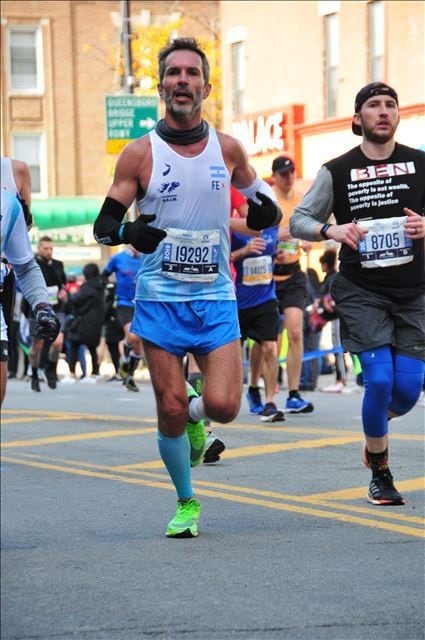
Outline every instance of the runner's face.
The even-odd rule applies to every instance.
[[[361,126],[364,137],[371,142],[384,143],[388,142],[394,137],[399,121],[399,112],[397,104],[394,98],[384,95],[370,97],[362,106],[359,113],[355,117],[355,122]]]
[[[38,251],[39,255],[47,261],[51,260],[53,253],[53,247],[52,243],[43,241],[45,242],[40,243],[38,247]]]
[[[291,170],[284,173],[285,174],[280,174],[279,172],[275,172],[274,177],[275,182],[278,188],[283,192],[288,192],[292,190],[294,186],[295,180],[295,171]]]
[[[194,52],[187,50],[178,50],[169,54],[166,60],[166,66],[163,81],[159,88],[160,97],[164,100],[168,112],[177,119],[186,119],[192,117],[200,110],[202,102],[209,94],[211,88],[210,84],[205,84],[202,68],[202,62],[200,56]]]

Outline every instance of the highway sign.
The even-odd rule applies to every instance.
[[[106,148],[108,153],[119,153],[127,143],[144,135],[154,128],[158,119],[158,111],[159,99],[155,96],[143,96],[128,94],[121,95],[109,95],[105,97],[106,105]]]

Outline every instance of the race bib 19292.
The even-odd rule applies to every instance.
[[[413,261],[413,242],[406,236],[404,225],[408,216],[396,217],[363,221],[358,221],[358,224],[363,228],[369,231],[358,244],[359,253],[362,267],[367,268],[396,266]]]
[[[218,277],[219,259],[219,230],[186,230],[174,228],[167,228],[167,238],[163,241],[162,266],[162,275],[183,282],[191,282],[198,283],[213,282]]]

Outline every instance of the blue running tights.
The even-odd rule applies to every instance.
[[[363,373],[365,393],[363,401],[362,412],[363,428],[366,436],[378,438],[385,436],[388,430],[388,409],[397,415],[402,415],[408,412],[415,404],[421,392],[424,377],[425,365],[424,361],[399,354],[394,354],[390,346],[386,345],[378,348],[362,352],[358,354]]]

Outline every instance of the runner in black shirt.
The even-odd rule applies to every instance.
[[[395,487],[388,465],[388,419],[405,414],[415,405],[421,392],[424,377],[425,341],[425,275],[424,271],[425,203],[425,152],[395,143],[394,136],[400,119],[397,93],[388,85],[379,82],[366,85],[356,96],[352,130],[363,138],[362,143],[347,153],[324,164],[311,188],[296,209],[291,219],[290,229],[293,236],[310,240],[331,239],[341,243],[339,272],[331,288],[341,322],[341,331],[344,348],[360,356],[365,386],[362,414],[365,437],[364,462],[373,471],[367,499],[373,504],[384,505],[404,504],[404,500]],[[337,224],[326,222],[333,212]]]

